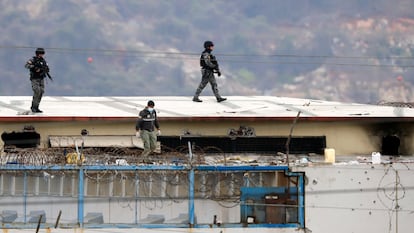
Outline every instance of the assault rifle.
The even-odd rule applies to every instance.
[[[45,74],[46,74],[49,79],[53,82],[53,78],[52,77],[49,73],[49,67],[48,67],[46,61],[44,65],[40,60],[39,62],[39,59],[35,57],[33,61],[34,65],[34,67],[40,69],[42,71],[42,75]]]
[[[46,72],[47,77],[53,82],[54,81],[50,74],[48,73],[50,72]]]
[[[42,71],[42,77],[44,73],[45,74],[46,74],[49,79],[53,82],[53,78],[52,77],[49,73],[49,68],[47,66],[43,66],[40,68]]]

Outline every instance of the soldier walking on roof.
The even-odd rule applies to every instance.
[[[154,108],[155,104],[152,100],[149,100],[146,107],[139,113],[139,117],[136,124],[136,137],[141,138],[143,142],[144,146],[144,150],[141,155],[145,157],[147,156],[156,149],[157,135],[161,134],[160,128],[156,112]],[[155,133],[155,127],[158,130]]]
[[[43,57],[46,51],[42,48],[37,48],[35,52],[35,56],[26,62],[25,67],[30,70],[30,79],[33,92],[33,96],[32,100],[31,111],[37,113],[43,112],[38,108],[40,103],[43,95],[45,86],[44,83],[44,78],[48,75],[49,69],[48,65],[46,61]]]
[[[202,79],[197,89],[193,98],[193,102],[202,102],[202,100],[198,98],[202,91],[209,82],[214,94],[217,100],[217,102],[221,102],[226,100],[226,98],[221,97],[219,93],[218,86],[214,74],[215,72],[219,76],[221,76],[221,71],[220,73],[219,65],[215,57],[212,53],[214,46],[213,42],[209,41],[204,41],[204,48],[205,48],[200,57],[200,62],[202,77]]]

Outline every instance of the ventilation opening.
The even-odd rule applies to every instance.
[[[203,152],[209,153],[208,149],[213,147],[225,153],[265,153],[286,152],[286,145],[287,137],[238,137],[234,138],[228,137],[221,137],[205,136],[201,137],[181,136],[183,137],[175,136],[159,136],[158,139],[161,143],[161,147],[162,151],[164,146],[170,149],[176,149],[182,147],[187,147],[189,141],[194,145],[202,149],[207,149]],[[325,136],[307,136],[303,137],[292,137],[290,143],[290,153],[297,154],[306,154],[310,153],[323,154],[323,152],[326,147],[326,140]],[[217,153],[217,150],[212,151]]]
[[[40,134],[35,131],[34,127],[30,126],[25,126],[22,132],[14,132],[14,131],[9,133],[5,132],[2,133],[1,138],[3,140],[4,144],[4,148],[5,150],[9,148],[34,148],[40,145]]]
[[[400,138],[394,135],[388,135],[382,138],[382,154],[385,155],[397,155],[399,154]]]

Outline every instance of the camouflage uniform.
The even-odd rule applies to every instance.
[[[212,53],[211,55],[213,43],[209,41],[206,41],[204,46],[205,48],[200,57],[200,63],[201,69],[202,79],[197,89],[193,98],[193,101],[198,102],[202,102],[199,98],[199,96],[204,88],[206,87],[207,83],[210,83],[213,92],[218,102],[220,102],[226,100],[226,98],[222,98],[219,93],[218,87],[214,74],[215,71],[220,77],[222,75],[221,74],[218,63],[214,55]]]
[[[31,109],[32,112],[42,112],[39,108],[39,104],[40,104],[44,91],[45,86],[44,81],[44,79],[49,71],[49,69],[48,65],[46,61],[43,57],[44,51],[44,49],[40,48],[39,47],[36,51],[36,55],[26,62],[25,67],[26,68],[30,70],[30,77],[33,94]]]

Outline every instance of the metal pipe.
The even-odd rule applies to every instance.
[[[191,169],[189,172],[189,189],[188,193],[189,199],[189,220],[190,226],[191,228],[194,224],[194,215],[195,217],[194,210],[194,191],[195,179],[194,181],[195,174],[194,169]]]
[[[78,188],[78,222],[80,227],[83,227],[84,215],[84,169],[81,167],[79,167]]]

